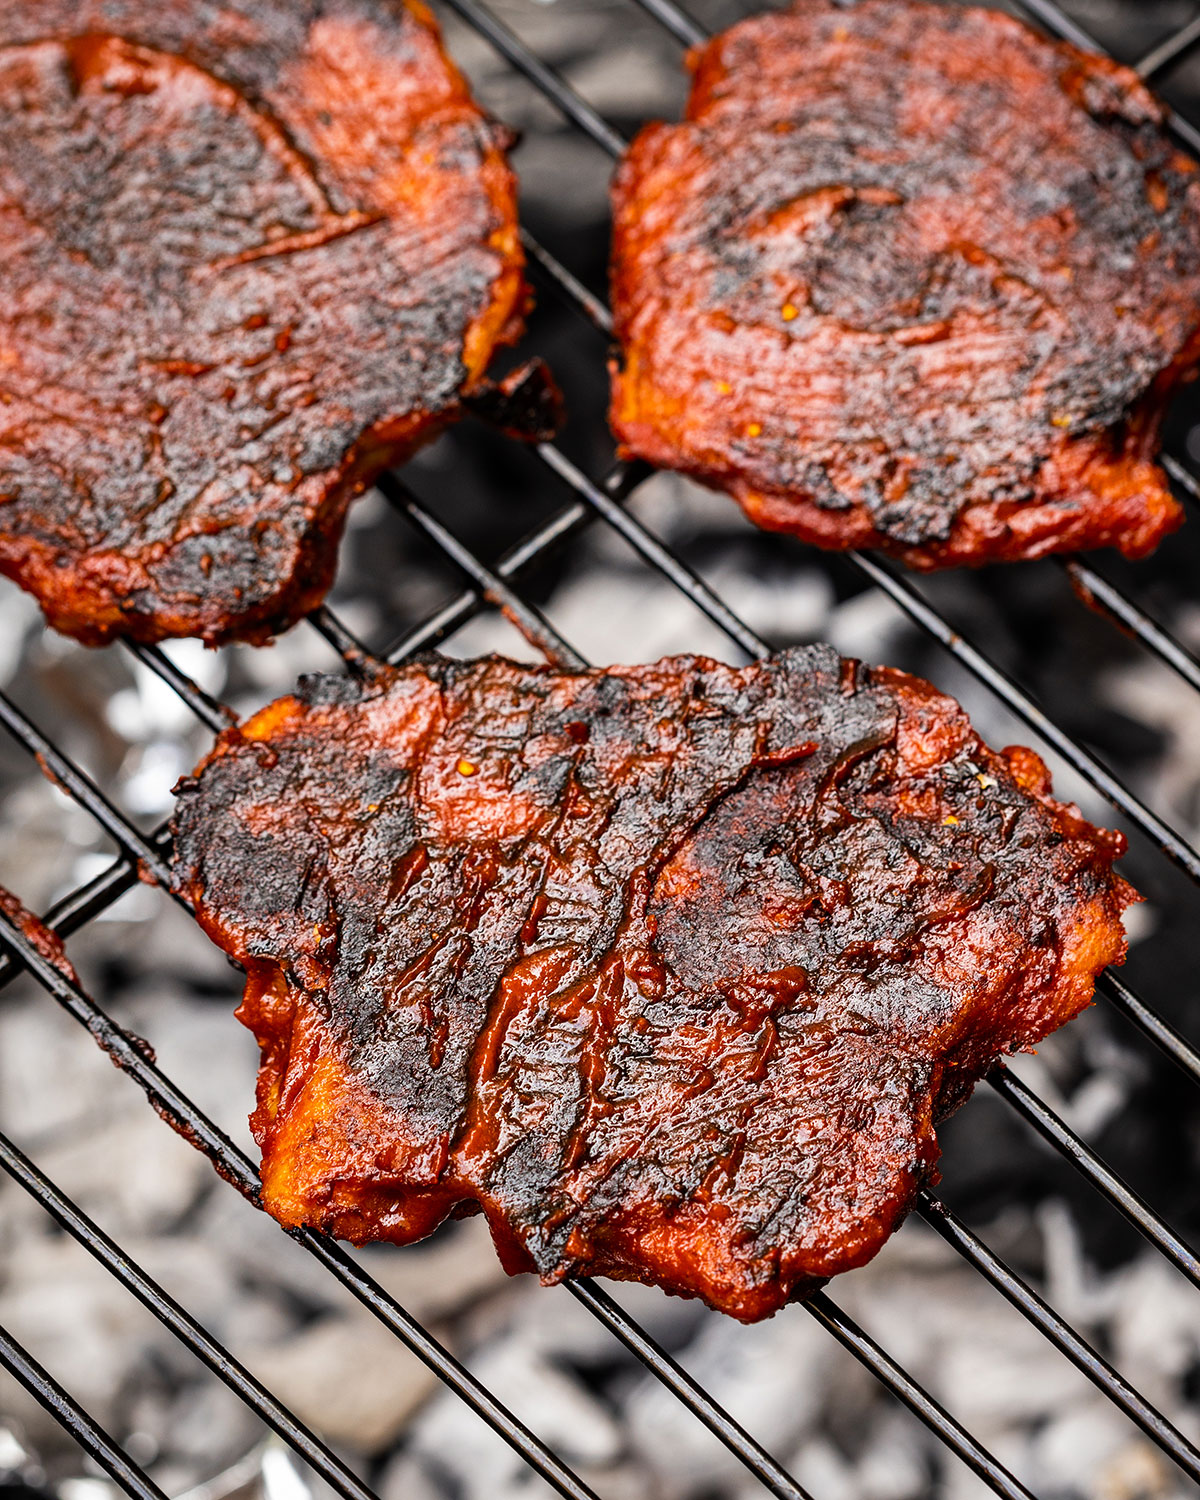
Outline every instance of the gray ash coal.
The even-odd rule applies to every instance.
[[[20,980],[0,997],[0,1128],[389,1500],[532,1500],[550,1489],[270,1221],[233,1194],[39,988]],[[747,1500],[763,1490],[568,1294],[502,1275],[480,1220],[452,1223],[421,1247],[361,1251],[368,1269],[608,1500]],[[1180,1500],[1195,1492],[1161,1453],[942,1241],[915,1219],[866,1267],[833,1286],[834,1299],[1039,1495],[1057,1500]],[[0,1318],[175,1498],[301,1500],[322,1490],[245,1408],[17,1187],[0,1182]],[[1191,1439],[1200,1441],[1200,1296],[985,1086],[944,1129],[944,1198]],[[989,1492],[798,1306],[751,1329],[641,1287],[614,1295],[821,1500],[971,1500]],[[1051,563],[940,576],[921,582],[926,595],[1183,834],[1200,839],[1200,697],[1075,597],[1063,568]],[[773,644],[829,639],[843,652],[916,670],[959,698],[992,743],[1031,742],[1030,732],[845,563],[752,530],[731,502],[662,475],[640,490],[631,508]],[[241,979],[163,894],[139,885],[67,945],[93,995],[123,1024],[151,1040],[163,1068],[245,1147],[256,1060],[253,1039],[231,1019]],[[155,675],[118,647],[95,653],[43,632],[28,598],[0,590],[0,680],[16,700],[146,829],[169,813],[171,786],[211,738]],[[1200,1238],[1200,1094],[1102,1002],[1015,1069],[1192,1244]],[[574,646],[598,661],[646,661],[677,650],[736,659],[720,631],[610,533],[594,526],[529,577],[527,591]],[[605,284],[607,162],[460,24],[448,25],[452,44],[488,105],[525,133],[517,154],[528,227],[597,291]],[[625,0],[503,0],[499,13],[623,130],[678,108],[685,91],[677,47]],[[568,494],[516,446],[470,423],[421,456],[405,475],[436,516],[488,559],[553,512]],[[375,494],[353,511],[333,608],[371,646],[385,648],[462,586],[456,572]],[[4,736],[0,878],[36,911],[104,868],[114,852],[92,823]],[[1128,980],[1189,1037],[1200,1035],[1193,941],[1197,891],[1134,831],[1126,871],[1149,899],[1132,913]],[[11,1500],[111,1500],[113,1489],[12,1381],[0,1375],[0,1487]],[[543,287],[528,344],[560,373],[573,412],[563,443],[589,473],[601,474],[613,456],[603,422],[605,344]],[[339,660],[305,624],[268,649],[171,646],[172,658],[241,714]],[[1190,523],[1142,565],[1097,564],[1192,649],[1200,652],[1200,519]],[[1123,56],[1137,55],[1196,13],[1195,3],[1080,0],[1072,12]],[[493,612],[457,633],[447,650],[533,656],[513,627]],[[1165,75],[1167,95],[1200,114],[1200,52]],[[1058,790],[1111,827],[1109,805],[1051,757]],[[1170,440],[1200,461],[1195,388],[1177,404]],[[737,14],[722,0],[696,9],[714,26]]]

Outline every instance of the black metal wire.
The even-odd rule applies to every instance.
[[[611,1297],[592,1281],[567,1282],[568,1289],[604,1326],[608,1328],[645,1367],[671,1388],[715,1436],[753,1471],[769,1491],[781,1500],[809,1500],[808,1493],[695,1381],[688,1375],[654,1339],[621,1309]]]
[[[23,1154],[7,1137],[0,1133],[0,1164],[43,1208],[197,1356],[345,1500],[376,1500],[373,1490],[246,1370],[234,1357]]]
[[[1061,563],[1072,585],[1084,600],[1107,616],[1125,632],[1133,636],[1195,690],[1200,691],[1200,661],[1177,640],[1123,594],[1107,579],[1079,559],[1062,559]]]
[[[594,519],[595,510],[578,501],[563,508],[504,554],[495,565],[494,572],[505,583],[548,555],[564,541],[581,530]],[[392,644],[384,653],[385,660],[394,664],[417,652],[434,648],[456,630],[480,613],[486,604],[482,592],[474,588],[469,588]],[[618,463],[611,470],[601,486],[608,495],[620,498],[627,496],[639,480],[641,469]]]
[[[985,1448],[918,1385],[904,1368],[895,1362],[824,1293],[818,1293],[806,1301],[806,1309],[848,1350],[878,1377],[982,1479],[996,1492],[1013,1500],[1032,1500],[1031,1494]]]
[[[557,666],[567,671],[583,671],[588,664],[535,607],[523,600],[494,572],[483,564],[418,502],[406,485],[394,475],[384,475],[378,486],[385,498],[443,551],[469,578],[483,599],[500,609],[532,644]]]
[[[925,1191],[919,1197],[919,1213],[957,1252],[964,1257],[1110,1399],[1191,1476],[1200,1483],[1200,1451],[1028,1285],[975,1235],[942,1203]]]
[[[522,244],[532,263],[542,271],[564,300],[581,312],[598,331],[606,335],[612,332],[612,317],[605,304],[526,231],[521,230]]]
[[[551,100],[561,112],[614,157],[620,156],[628,142],[550,66],[529,52],[519,38],[486,7],[473,0],[445,0],[446,4],[478,32],[509,61],[526,73],[545,97]]]
[[[1200,1288],[1200,1259],[1127,1183],[1100,1158],[1009,1068],[1002,1066],[991,1071],[987,1081],[1036,1131],[1097,1187],[1131,1224],[1196,1286]]]
[[[170,872],[168,863],[153,840],[143,835],[121,814],[92,781],[51,742],[5,694],[0,693],[0,721],[37,759],[48,776],[92,815],[129,859],[140,862],[156,881],[169,888]]]
[[[542,443],[537,448],[538,457],[579,495],[653,567],[666,578],[751,658],[762,658],[769,654],[770,646],[746,625],[703,580],[633,516],[596,485],[552,443]]]
[[[1135,65],[1135,69],[1143,79],[1147,79],[1181,58],[1200,41],[1200,13],[1195,18],[1142,56]]]
[[[169,685],[201,721],[216,733],[236,722],[236,715],[225,705],[220,703],[202,689],[175,664],[161,647],[126,640],[124,644],[129,652]]]
[[[1097,981],[1097,987],[1111,1005],[1137,1027],[1196,1083],[1200,1083],[1200,1052],[1154,1011],[1110,970],[1100,975]]]
[[[0,1363],[75,1439],[84,1450],[116,1484],[135,1500],[166,1500],[164,1494],[144,1472],[130,1460],[99,1425],[23,1347],[6,1329],[0,1327]]]
[[[107,909],[127,891],[138,884],[139,878],[136,862],[120,855],[111,865],[83,885],[71,891],[49,908],[43,920],[59,936],[67,936]],[[0,989],[23,971],[23,965],[8,952],[0,953]],[[165,823],[150,836],[164,857],[169,853],[170,843],[167,827]]]
[[[1005,671],[949,623],[891,564],[867,554],[851,553],[846,556],[857,569],[1013,711],[1079,775],[1091,785],[1196,883],[1200,883],[1200,853],[1124,785],[1097,757],[1073,740]]]
[[[1187,498],[1196,501],[1200,500],[1200,480],[1175,456],[1169,453],[1160,456],[1160,461],[1172,482],[1184,491]]]
[[[327,605],[321,605],[307,616],[308,623],[324,638],[351,671],[357,671],[366,663],[374,659],[373,655],[365,645],[355,637]]]

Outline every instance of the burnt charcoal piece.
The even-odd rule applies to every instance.
[[[756,523],[829,548],[880,548],[921,570],[1104,546],[1142,557],[1183,520],[1155,458],[1164,402],[1200,359],[1200,174],[1163,133],[1163,110],[1129,69],[1039,36],[1018,21],[984,10],[893,0],[800,0],[789,10],[740,22],[688,57],[694,80],[684,123],[649,125],[635,140],[615,179],[612,293],[620,360],[613,368],[612,425],[624,451],[731,493]]]
[[[311,1224],[352,1240],[415,1241],[456,1210],[483,1208],[507,1270],[646,1280],[751,1321],[871,1257],[902,1219],[938,1157],[934,1128],[999,1054],[1037,1041],[1089,1003],[1097,970],[1124,955],[1120,911],[1135,895],[1111,867],[1124,842],[1049,797],[1045,768],[1030,750],[988,750],[955,703],[915,677],[864,667],[817,646],[737,670],[698,657],[578,674],[432,657],[366,681],[316,677],[226,735],[181,791],[175,823],[177,884],[214,940],[248,969],[241,1017],[263,1048],[254,1130],[263,1150],[264,1203],[285,1225]]]
[[[92,644],[123,634],[146,642],[177,635],[265,640],[319,603],[330,585],[347,505],[381,470],[436,434],[480,385],[494,347],[518,335],[527,294],[504,133],[486,120],[444,51],[433,17],[416,0],[170,0],[0,0],[0,231],[4,268],[0,284],[0,569],[36,595],[53,626]]]

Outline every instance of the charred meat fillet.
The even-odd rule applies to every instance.
[[[525,299],[513,184],[498,129],[486,120],[444,52],[434,20],[416,0],[172,0],[0,0],[0,248],[0,569],[36,594],[51,624],[92,644],[122,634],[146,641],[177,635],[262,640],[317,604],[329,587],[347,503],[384,467],[435,434],[479,383],[495,345],[517,334]]]
[[[650,125],[635,139],[614,183],[613,305],[621,357],[613,372],[612,425],[625,451],[732,493],[755,522],[830,548],[881,548],[921,569],[1101,546],[1143,556],[1183,518],[1154,459],[1164,401],[1200,358],[1200,174],[1163,133],[1163,111],[1132,71],[1064,44],[1051,44],[1017,21],[989,11],[894,0],[799,0],[791,9],[742,22],[689,55],[694,81],[684,123]]]
[[[352,1240],[416,1241],[452,1213],[484,1209],[505,1266],[553,1280],[591,1273],[654,1283],[751,1320],[869,1258],[899,1223],[938,1156],[933,1122],[960,1102],[998,1054],[1035,1042],[1088,1004],[1096,971],[1125,952],[1119,914],[1134,894],[1111,866],[1123,843],[1049,797],[1045,769],[1030,750],[988,750],[954,702],[904,673],[867,669],[823,647],[791,651],[742,670],[687,656],[650,666],[568,674],[493,659],[463,663],[433,657],[364,682],[316,677],[226,735],[179,795],[176,880],[214,940],[248,969],[241,1017],[263,1048],[254,1130],[263,1149],[264,1203],[285,1225],[315,1225]]]

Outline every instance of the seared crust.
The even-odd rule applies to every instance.
[[[469,664],[431,658],[365,683],[316,677],[225,736],[179,795],[175,878],[214,941],[248,968],[241,1017],[263,1047],[254,1130],[263,1150],[264,1203],[284,1224],[311,1224],[354,1240],[415,1241],[457,1208],[482,1206],[508,1270],[535,1270],[548,1281],[589,1273],[644,1280],[753,1320],[872,1255],[903,1217],[938,1156],[934,1126],[1000,1053],[1033,1043],[1088,1004],[1097,970],[1124,955],[1120,911],[1135,895],[1111,868],[1124,843],[1050,798],[1044,766],[1030,750],[989,751],[955,704],[915,677],[858,666],[819,646],[737,670],[700,658],[571,675],[489,659]]]
[[[757,523],[831,548],[876,547],[922,569],[1110,545],[1140,557],[1183,519],[1154,460],[1163,402],[1200,356],[1200,174],[1164,135],[1162,109],[1130,70],[1039,35],[997,12],[894,0],[798,0],[792,9],[739,23],[689,56],[695,80],[684,124],[647,126],[633,143],[614,183],[613,308],[622,361],[613,370],[612,425],[625,451],[730,492]]]
[[[480,380],[495,345],[517,334],[526,297],[513,184],[500,133],[477,108],[423,5],[395,0],[0,0],[0,247],[0,569],[37,595],[51,624],[92,644],[120,634],[147,641],[178,635],[263,640],[318,604],[331,583],[346,506],[382,468],[436,434]]]

